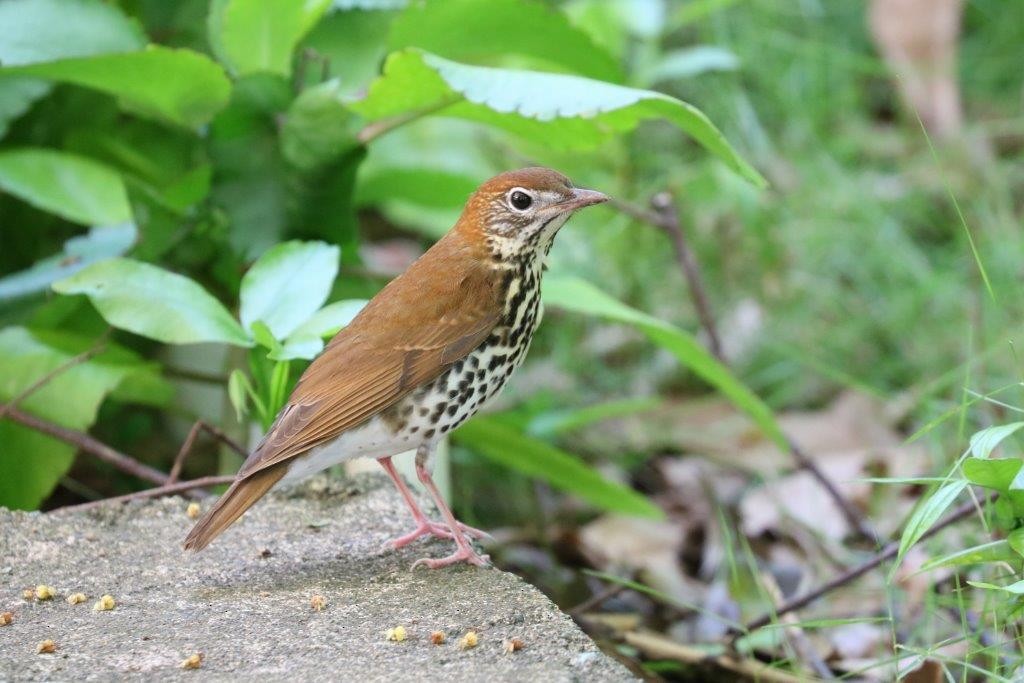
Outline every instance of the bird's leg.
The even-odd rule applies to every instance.
[[[413,569],[421,565],[432,569],[450,565],[460,562],[464,562],[478,566],[487,566],[490,558],[486,555],[480,555],[469,545],[463,526],[456,519],[434,483],[427,465],[427,461],[430,454],[430,448],[425,445],[416,450],[416,471],[419,479],[427,489],[441,513],[456,544],[456,552],[446,557],[438,559],[432,558],[423,558],[417,561],[412,565]]]
[[[408,507],[416,524],[416,528],[410,532],[387,542],[392,548],[397,549],[402,547],[425,535],[431,535],[451,540],[452,535],[446,525],[429,520],[416,501],[407,484],[397,471],[390,456],[378,459],[379,463],[392,480]],[[463,531],[477,538],[491,538],[487,533],[460,523],[459,528]]]

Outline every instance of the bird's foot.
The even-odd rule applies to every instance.
[[[451,531],[445,524],[426,520],[422,520],[413,531],[389,541],[388,545],[394,549],[399,549],[411,543],[421,537],[429,535],[440,538],[449,539],[453,538]],[[462,532],[478,539],[484,538],[488,540],[492,538],[489,534],[480,530],[461,523],[457,524]]]
[[[446,557],[440,558],[422,558],[413,563],[410,569],[414,570],[421,566],[424,566],[430,569],[435,569],[462,562],[481,567],[485,567],[490,565],[490,559],[488,555],[481,555],[477,553],[468,546],[460,545],[454,553]]]

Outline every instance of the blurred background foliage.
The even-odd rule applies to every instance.
[[[962,120],[940,127],[920,101],[904,106],[882,31],[871,32],[867,2],[748,0],[517,0],[406,2],[399,0],[123,0],[5,0],[0,12],[0,401],[15,399],[82,352],[91,354],[18,402],[16,409],[92,436],[166,473],[192,422],[200,418],[247,442],[268,424],[305,364],[360,305],[454,223],[467,196],[483,179],[508,168],[542,163],[635,208],[668,191],[701,274],[731,373],[713,359],[667,234],[616,206],[591,209],[571,221],[551,254],[547,316],[528,360],[494,410],[457,433],[451,451],[451,498],[466,522],[502,530],[498,562],[529,576],[567,608],[585,599],[601,580],[574,571],[582,566],[641,575],[675,602],[628,606],[660,626],[703,627],[681,601],[752,616],[770,601],[753,566],[763,561],[785,595],[830,571],[822,552],[849,559],[857,550],[836,545],[851,529],[814,526],[816,494],[800,489],[777,425],[818,457],[885,535],[897,532],[936,473],[946,473],[974,429],[1004,423],[1020,402],[1021,367],[1012,347],[1022,323],[1024,93],[1020,74],[1024,3],[980,0],[965,3],[951,78],[962,90]],[[146,483],[8,417],[0,421],[0,505],[48,509],[140,489]],[[184,465],[185,478],[235,470],[238,456],[202,439]],[[616,535],[674,539],[656,552],[613,545]],[[929,643],[939,628],[925,618],[899,631],[907,643]],[[602,509],[656,518],[619,533]],[[811,511],[780,507],[773,488],[807,504]],[[707,606],[708,588],[728,586],[728,602]],[[878,609],[892,619],[889,585],[878,587]],[[938,588],[915,595],[916,605],[941,606]],[[947,539],[938,556],[984,538]],[[755,646],[789,657],[776,636]],[[904,657],[937,656],[907,645]],[[967,663],[971,648],[947,656]],[[672,570],[657,564],[666,547]]]

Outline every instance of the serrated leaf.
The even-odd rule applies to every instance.
[[[340,248],[321,242],[290,241],[275,246],[265,252],[242,277],[240,300],[240,319],[245,329],[250,329],[255,321],[265,322],[276,340],[284,339],[312,316],[326,301],[339,268]]]
[[[392,23],[388,44],[390,51],[413,46],[452,60],[471,62],[488,61],[505,54],[519,56],[600,80],[622,82],[622,70],[613,58],[595,43],[587,33],[573,26],[562,12],[534,0],[488,0],[485,4],[475,0],[448,0],[444,2],[415,3],[407,7]]]
[[[94,264],[76,274],[55,283],[52,288],[60,294],[85,294],[109,324],[165,343],[182,344],[205,342],[217,342],[249,347],[253,342],[221,303],[197,283],[186,277],[149,264],[124,258],[116,258]]]
[[[944,556],[927,561],[921,567],[920,571],[927,571],[942,567],[967,565],[1003,561],[1016,561],[1020,559],[1006,540],[999,540],[959,550]]]
[[[946,510],[966,487],[968,482],[960,479],[948,482],[940,487],[917,507],[907,523],[901,536],[897,559],[900,560],[905,554],[939,519]]]
[[[59,151],[39,148],[20,148],[0,152],[0,189],[5,191],[45,211],[51,212],[68,220],[87,225],[109,225],[130,221],[131,212],[123,182],[119,174],[107,166],[87,158]]]
[[[295,46],[330,6],[330,0],[229,0],[212,5],[209,26],[216,53],[239,76],[262,71],[290,76],[292,55]]]
[[[0,74],[38,78],[82,86],[115,96],[132,112],[192,128],[206,123],[227,104],[231,86],[223,70],[206,56],[186,49],[175,49],[159,46],[149,46],[144,51],[73,58],[24,66],[0,68]]]
[[[668,121],[687,133],[743,177],[758,186],[766,185],[763,177],[736,152],[704,114],[691,105],[661,93],[631,88],[577,76],[464,65],[413,48],[390,54],[385,64],[384,75],[372,84],[365,99],[351,105],[352,109],[371,121],[415,113],[428,113],[472,120],[502,129],[557,149],[573,149],[594,147],[614,136],[633,129],[642,121],[655,119]]]
[[[985,459],[990,457],[993,450],[1004,440],[1024,426],[1024,422],[1014,422],[1009,424],[993,426],[979,431],[972,435],[970,439],[970,451],[975,457]]]
[[[4,0],[0,6],[0,65],[14,66],[96,54],[128,52],[141,49],[146,44],[146,38],[137,22],[129,18],[115,5],[99,0]]]
[[[137,231],[133,223],[125,223],[120,225],[107,227],[94,227],[85,235],[72,238],[65,242],[62,253],[41,260],[28,269],[0,278],[0,300],[15,298],[47,290],[53,282],[73,274],[93,263],[109,258],[122,255],[129,249],[136,239]]]
[[[548,275],[543,285],[543,298],[546,305],[556,306],[580,313],[601,317],[634,326],[655,343],[673,354],[680,362],[722,393],[738,408],[749,415],[769,439],[786,451],[788,444],[770,408],[740,381],[687,332],[623,304],[591,284],[578,278]]]
[[[610,481],[573,456],[555,447],[526,435],[494,418],[478,417],[471,420],[456,431],[453,437],[457,443],[468,446],[478,453],[499,464],[532,477],[543,479],[556,488],[578,496],[602,509],[640,517],[663,518],[661,510],[646,498],[632,489]]]

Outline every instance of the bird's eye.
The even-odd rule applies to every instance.
[[[510,203],[514,209],[521,211],[528,209],[532,205],[533,201],[532,197],[523,191],[515,190],[510,193],[509,198]]]

